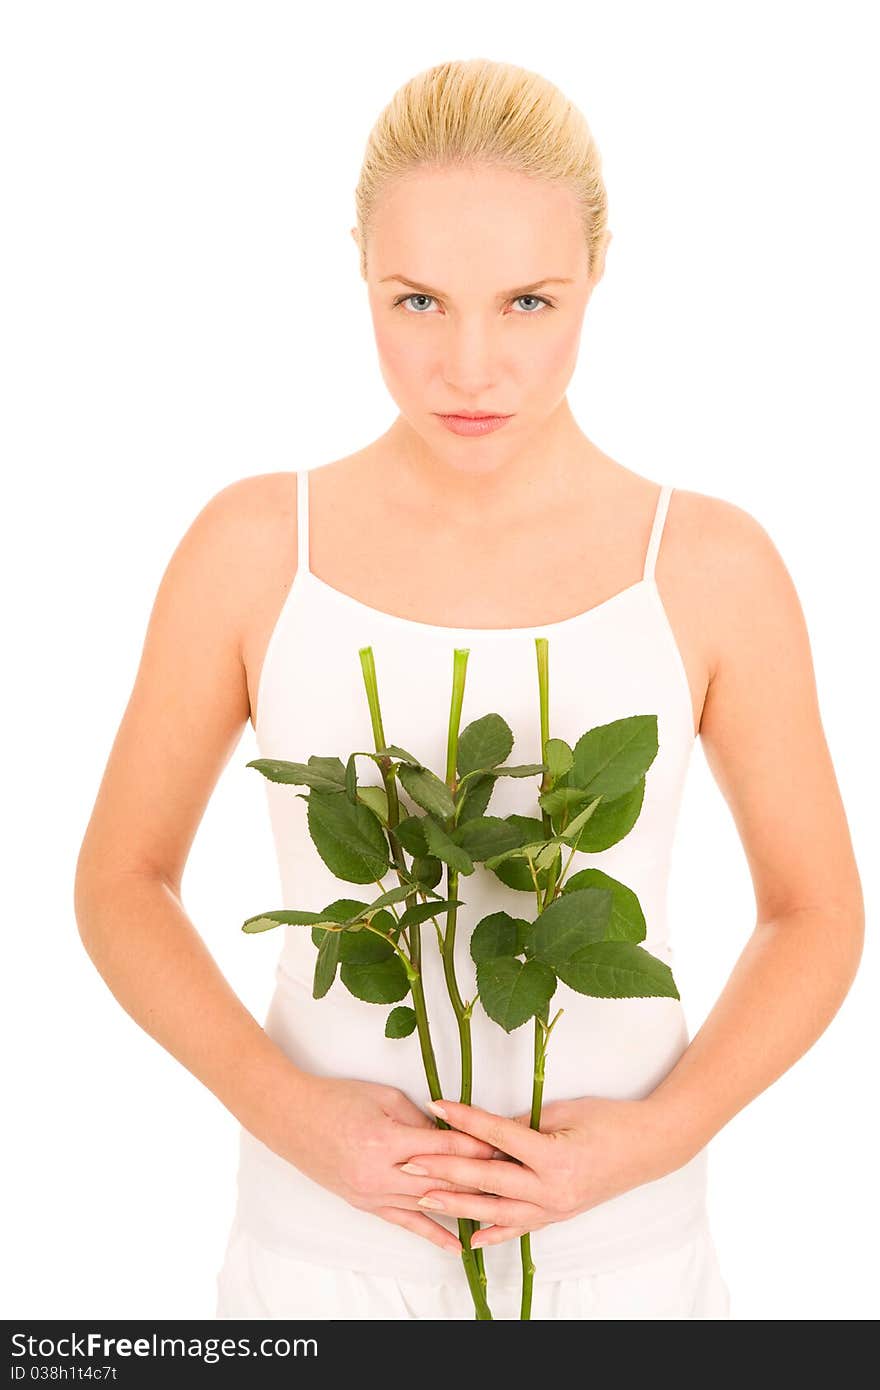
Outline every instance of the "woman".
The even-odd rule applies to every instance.
[[[383,375],[400,412],[388,431],[353,455],[315,469],[247,478],[214,496],[182,539],[159,588],[139,671],[79,857],[76,915],[90,956],[130,1013],[216,1094],[242,1125],[238,1207],[218,1285],[217,1317],[473,1318],[473,1303],[461,1269],[458,1218],[479,1222],[493,1317],[519,1317],[519,1235],[532,1231],[533,1318],[727,1318],[731,1312],[705,1205],[707,1142],[805,1051],[836,1013],[861,959],[863,916],[860,880],[819,713],[806,625],[790,578],[767,532],[738,506],[641,477],[598,450],[576,424],[566,400],[586,308],[610,243],[599,155],[583,117],[542,77],[514,66],[478,60],[432,67],[399,90],[372,130],[358,186],[356,238]],[[565,1006],[549,1050],[540,1133],[528,1128],[532,1029],[506,1033],[474,1009],[475,1106],[444,1098],[450,1129],[436,1128],[416,1045],[384,1037],[377,1014],[336,984],[322,1000],[311,997],[315,952],[308,930],[288,926],[269,1015],[261,1029],[221,976],[179,901],[184,862],[211,791],[251,716],[261,756],[299,761],[372,747],[357,650],[373,647],[388,738],[443,769],[452,649],[469,648],[464,723],[496,709],[515,730],[517,762],[538,759],[534,637],[549,638],[552,735],[573,742],[585,729],[632,714],[657,713],[660,745],[636,825],[620,842],[589,860],[637,891],[648,925],[644,948],[670,960],[664,895],[676,815],[696,735],[734,816],[753,875],[758,923],[715,1007],[692,1041],[677,998],[596,999],[560,987],[552,1007]],[[352,892],[331,875],[309,840],[304,802],[289,787],[266,783],[286,906],[317,908]],[[470,923],[501,907],[522,917],[524,895],[476,873],[462,884]],[[449,1017],[437,951],[423,953],[430,1018]],[[534,789],[499,778],[490,813],[526,811]],[[440,1075],[451,1089],[457,1076],[455,1029],[434,1030]],[[456,966],[465,998],[475,994],[466,932],[458,932]]]

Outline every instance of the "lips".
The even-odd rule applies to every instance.
[[[481,413],[475,414],[466,415],[454,414],[438,414],[438,418],[447,429],[458,435],[473,436],[487,434],[503,427],[512,416],[492,415]]]

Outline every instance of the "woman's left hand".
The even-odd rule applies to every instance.
[[[693,1156],[682,1135],[665,1118],[660,1104],[649,1097],[637,1101],[589,1097],[549,1102],[542,1107],[540,1130],[531,1129],[529,1112],[508,1118],[469,1104],[442,1099],[445,1117],[451,1127],[486,1141],[500,1151],[499,1157],[478,1159],[432,1154],[415,1154],[401,1169],[412,1174],[414,1165],[437,1184],[426,1183],[418,1203],[424,1208],[492,1224],[475,1233],[471,1246],[496,1244],[571,1217],[632,1188],[671,1172]]]

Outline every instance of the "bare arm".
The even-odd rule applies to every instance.
[[[259,556],[285,550],[272,546],[274,479],[272,475],[232,484],[210,500],[179,543],[165,571],[152,610],[134,688],[115,739],[79,856],[75,884],[75,910],[80,936],[93,963],[130,1016],[218,1096],[222,1102],[247,1128],[265,1133],[267,1115],[262,1092],[282,1077],[293,1092],[301,1075],[265,1033],[229,985],[182,905],[180,887],[186,859],[210,794],[239,741],[250,711],[241,640],[246,606],[267,576],[259,572]]]
[[[756,898],[756,924],[719,999],[675,1067],[649,1097],[669,1134],[678,1134],[687,1154],[697,1151],[742,1108],[800,1058],[828,1026],[850,988],[861,957],[864,929],[862,890],[845,813],[822,725],[807,627],[794,584],[776,548],[760,524],[740,508],[706,498],[704,600],[714,620],[715,658],[700,731],[708,764],[731,810],[748,860]]]
[[[205,1084],[246,1128],[269,1144],[272,1137],[267,1125],[274,1111],[269,1098],[283,1086],[291,1105],[300,1108],[299,1083],[308,1079],[273,1043],[229,985],[183,907],[177,889],[151,872],[107,870],[86,880],[78,879],[76,898],[80,934],[91,959],[117,999],[136,1022],[201,1081]]]

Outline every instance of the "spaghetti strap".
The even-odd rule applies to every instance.
[[[655,566],[671,494],[673,489],[670,484],[663,484],[658,497],[652,529],[647,549],[642,580],[653,579]]]
[[[309,501],[308,470],[298,470],[297,475],[297,502],[298,536],[297,569],[304,574],[309,572],[310,565],[309,556]]]

